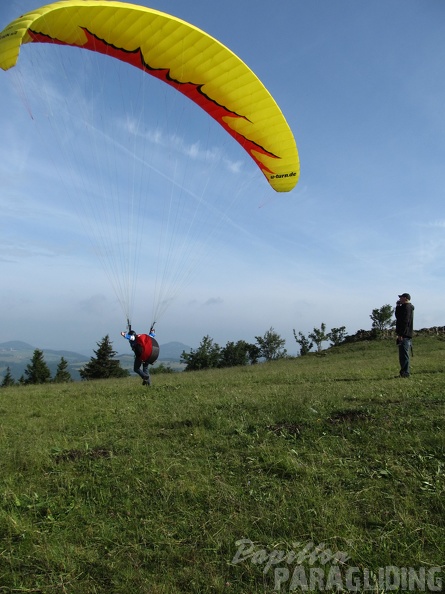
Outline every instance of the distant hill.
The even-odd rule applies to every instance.
[[[21,341],[9,341],[0,344],[0,352],[4,350],[8,351],[11,350],[18,351],[22,351],[26,350],[33,349],[32,345],[29,344]]]
[[[27,366],[31,361],[34,351],[39,347],[35,347],[25,342],[19,341],[7,341],[0,344],[0,382],[6,371],[8,366],[13,377],[17,380],[23,375]],[[43,353],[45,361],[51,372],[51,376],[54,377],[59,363],[62,356],[68,363],[68,368],[73,380],[81,380],[79,370],[89,361],[91,357],[75,352],[64,350],[40,349]],[[171,367],[175,369],[181,369],[179,363],[182,352],[188,352],[193,348],[179,342],[170,342],[160,346],[160,353],[159,362],[167,365],[171,362]],[[130,349],[128,353],[122,353],[117,356],[123,367],[131,369],[133,360],[133,356]]]
[[[191,351],[193,348],[180,342],[170,342],[160,346],[160,352],[159,361],[175,361],[179,362],[181,356],[183,351],[187,353]]]
[[[0,377],[4,376],[7,367],[9,367],[13,377],[17,380],[23,375],[27,366],[31,361],[33,354],[37,347],[21,341],[9,341],[0,344]],[[72,378],[75,380],[80,380],[80,376],[78,370],[89,360],[86,355],[66,350],[39,349],[43,352],[45,361],[51,372],[51,376],[54,377],[59,363],[62,357],[68,362],[68,368]]]

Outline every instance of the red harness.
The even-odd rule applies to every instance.
[[[154,363],[159,355],[159,345],[155,339],[146,334],[140,334],[136,336],[135,342],[142,347],[142,351],[140,357],[143,362]]]
[[[152,353],[152,339],[146,334],[140,334],[136,336],[135,342],[142,347],[141,357],[142,361],[148,361]]]

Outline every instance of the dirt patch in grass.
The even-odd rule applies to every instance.
[[[277,435],[288,435],[297,436],[301,434],[302,429],[302,425],[292,422],[278,422],[278,423],[267,426],[267,429]]]
[[[98,446],[93,448],[85,450],[75,449],[67,450],[54,454],[53,457],[54,461],[58,463],[62,462],[83,460],[88,459],[94,459],[111,458],[114,452],[109,448]]]
[[[350,423],[366,421],[373,419],[370,414],[364,411],[360,410],[344,410],[342,411],[336,411],[328,418],[328,422],[332,424]]]

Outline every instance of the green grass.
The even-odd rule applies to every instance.
[[[278,567],[293,571],[297,563],[290,558],[265,571],[271,552],[297,553],[317,545],[350,557],[340,564],[343,575],[348,567],[368,568],[372,573],[385,566],[420,568],[441,567],[445,548],[445,381],[444,366],[445,342],[433,337],[415,340],[412,378],[397,379],[397,352],[392,340],[347,345],[316,355],[242,368],[154,376],[154,386],[144,389],[138,378],[59,385],[30,386],[0,389],[0,593],[29,592],[81,594],[212,592],[274,592],[274,570]],[[232,563],[241,539],[253,541],[256,555]],[[308,570],[316,565],[327,570],[334,564],[328,554],[328,562],[307,558],[299,562]],[[280,589],[289,592],[290,579]]]

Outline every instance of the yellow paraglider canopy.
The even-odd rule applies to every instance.
[[[114,1],[84,0],[66,0],[41,7],[20,17],[8,25],[0,34],[0,67],[6,70],[16,65],[21,45],[25,43],[38,42],[75,46],[109,55],[137,67],[172,86],[195,102],[211,116],[244,148],[257,164],[273,188],[279,192],[291,191],[299,179],[299,158],[294,137],[280,109],[271,95],[258,78],[239,57],[221,43],[196,27],[170,15],[141,6]]]

